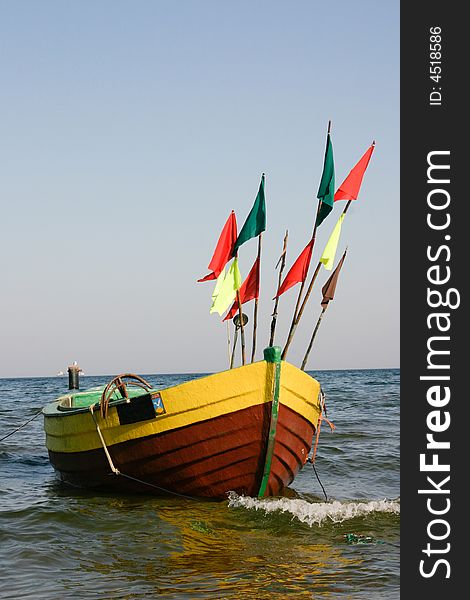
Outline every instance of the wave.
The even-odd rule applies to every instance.
[[[251,497],[240,496],[234,492],[229,492],[229,507],[240,507],[250,510],[260,510],[266,514],[273,513],[288,513],[301,522],[310,525],[321,525],[328,522],[339,523],[358,517],[363,517],[373,513],[385,513],[400,514],[400,500],[373,500],[365,502],[357,501],[342,502],[338,501],[313,503],[300,499],[281,498],[277,499],[259,499]]]

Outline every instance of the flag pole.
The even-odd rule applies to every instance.
[[[297,324],[297,317],[301,300],[302,293],[305,285],[305,278],[301,283],[294,311],[293,316],[290,327],[287,340],[281,357],[283,361],[284,360],[289,346],[292,340]],[[319,200],[316,215],[314,228],[310,242],[311,243],[315,241],[317,225],[317,218],[319,214],[322,202],[323,201]],[[310,264],[307,267],[307,274],[309,268]],[[313,243],[312,245],[312,251],[313,249]]]
[[[326,310],[326,307],[324,307],[321,313],[317,322],[314,330],[308,347],[306,352],[301,366],[301,370],[304,371],[308,358],[310,352],[312,348],[314,340],[321,322],[321,321]]]
[[[298,317],[300,309],[300,304],[301,298],[305,284],[305,280],[307,276],[310,264],[307,267],[307,271],[305,279],[301,283],[293,316],[289,331],[287,340],[284,348],[282,354],[281,358],[284,360],[293,337],[298,321]],[[312,244],[312,251],[316,235],[318,216],[319,216],[322,203],[322,199],[319,199],[316,213],[313,231],[312,236],[310,241]],[[329,120],[328,125],[327,135],[327,139],[331,132],[331,120]],[[316,273],[314,276],[316,277]]]
[[[231,358],[230,363],[230,369],[234,368],[233,367],[235,352],[238,336],[238,329],[235,325],[234,340],[232,350]]]
[[[342,257],[328,280],[322,290],[323,294],[322,307],[322,311],[312,334],[309,345],[306,352],[301,366],[301,370],[304,370],[308,359],[309,354],[312,348],[314,340],[326,309],[333,299],[339,275],[348,250],[347,246]]]
[[[306,304],[310,295],[313,285],[317,275],[320,268],[321,263],[319,262],[312,278],[307,289],[304,299],[295,320],[295,322],[292,333],[289,340],[284,349],[282,356],[284,358],[296,328],[299,322]],[[348,201],[341,215],[346,215],[352,200],[348,200]],[[375,141],[374,139],[371,145],[375,147]]]
[[[280,264],[280,268],[278,280],[277,292],[279,292],[280,286],[281,284],[283,271],[285,266],[286,258],[286,252],[288,236],[288,229],[286,231],[283,243],[283,249],[281,255],[275,268]],[[274,309],[272,314],[271,329],[270,339],[269,343],[269,347],[272,347],[274,343],[274,337],[277,319],[278,311],[279,296],[276,296],[275,301]]]
[[[286,354],[292,340],[297,327],[300,320],[304,311],[306,304],[309,298],[315,281],[320,269],[322,263],[319,261],[313,274],[309,284],[304,298],[296,316],[291,326],[288,339],[282,353],[282,359],[285,359]],[[352,201],[350,199],[346,205],[341,215],[345,215]]]
[[[229,323],[227,320],[227,328],[226,326],[227,332],[227,345],[228,357],[229,365],[231,365],[231,355],[230,348],[231,344],[229,327]]]
[[[256,347],[257,321],[258,311],[258,296],[255,299],[254,311],[253,324],[253,337],[252,346],[251,363],[253,363],[255,355]],[[262,235],[262,231],[258,237],[258,247],[257,260],[260,261],[261,257]]]
[[[266,215],[264,191],[264,182],[265,176],[263,172],[259,189],[252,208],[235,242],[233,253],[237,257],[239,247],[244,243],[250,239],[259,236],[261,232],[266,229]],[[244,329],[242,319],[242,306],[239,290],[236,290],[236,296],[241,327],[242,355],[242,365],[245,365],[246,360],[245,355],[245,344]]]
[[[242,365],[244,366],[246,361],[245,352],[245,341],[244,328],[242,314],[242,304],[240,298],[239,290],[237,288],[236,293],[236,297],[238,305],[239,313],[240,325],[241,341],[241,345]],[[238,252],[235,257],[237,259]]]

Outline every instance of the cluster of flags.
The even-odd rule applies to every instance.
[[[247,277],[239,289],[240,303],[243,304],[251,300],[259,298],[260,270],[260,258],[257,257]],[[237,300],[235,301],[223,320],[225,321],[233,318],[239,309]]]
[[[242,244],[255,237],[259,236],[266,228],[265,178],[263,173],[257,195],[251,210],[239,234],[237,236],[237,225],[234,211],[232,211],[220,235],[214,254],[208,267],[211,272],[203,278],[198,280],[200,282],[217,279],[216,285],[212,294],[212,303],[210,313],[216,312],[222,315],[229,307],[233,303],[224,320],[232,318],[239,309],[239,305],[259,297],[259,287],[260,257],[257,257],[245,281],[242,284],[238,261],[238,251]],[[225,270],[227,263],[232,260],[227,272]]]
[[[245,242],[260,235],[266,228],[265,177],[263,173],[257,196],[241,230],[237,235],[237,224],[234,210],[229,216],[220,235],[215,251],[208,267],[210,273],[197,281],[217,280],[212,296],[211,313],[216,312],[221,316],[228,310],[223,320],[233,319],[243,303],[259,298],[260,278],[260,252],[258,255],[246,279],[242,282],[238,262],[238,250]],[[335,192],[335,173],[332,142],[328,131],[321,181],[317,192],[318,206],[313,236],[302,251],[279,286],[275,298],[279,297],[297,283],[304,283],[307,276],[314,246],[316,230],[333,210],[334,202],[346,200],[348,204],[336,223],[319,260],[326,270],[332,270],[344,219],[349,202],[358,198],[363,178],[375,146],[374,141]],[[346,252],[323,288],[322,307],[326,308],[334,293],[339,272],[345,257]]]
[[[364,174],[370,159],[376,143],[373,143],[354,167],[335,194],[333,190],[335,177],[332,144],[328,133],[325,155],[323,172],[317,196],[319,205],[316,222],[317,228],[333,209],[334,202],[341,200],[356,200],[358,196]],[[313,237],[296,260],[279,287],[276,298],[298,283],[304,282],[307,276],[312,254],[315,238]],[[320,261],[328,271],[332,269],[341,231],[341,227],[345,216],[343,211],[337,222],[321,256]]]

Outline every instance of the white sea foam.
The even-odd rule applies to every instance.
[[[251,497],[240,496],[233,492],[229,492],[229,507],[242,507],[247,509],[263,511],[265,514],[278,512],[283,513],[289,513],[301,522],[310,525],[321,525],[328,521],[339,523],[357,517],[365,516],[375,512],[400,514],[400,502],[396,500],[387,500],[389,499],[366,501],[367,502],[355,501],[343,502],[337,501],[317,503],[312,503],[305,500],[284,498],[274,499],[258,499]]]

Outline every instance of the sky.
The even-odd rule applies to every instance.
[[[209,313],[213,283],[195,283],[206,274],[218,237],[232,208],[236,212],[239,230],[254,202],[262,173],[266,174],[267,229],[263,236],[257,361],[267,345],[278,274],[275,270],[286,228],[289,232],[286,272],[311,237],[329,119],[338,187],[372,142],[377,143],[357,201],[353,202],[344,221],[337,257],[349,246],[335,296],[323,319],[307,366],[308,370],[399,367],[399,2],[393,1],[282,2],[274,0],[223,2],[207,0],[65,1],[1,0],[0,5],[0,161],[2,173],[0,180],[0,377],[51,376],[77,360],[86,374],[213,372],[228,368],[227,328],[218,315]],[[322,268],[286,359],[299,366],[321,309],[321,288],[330,274]],[[298,285],[281,296],[275,343],[283,347],[298,292]],[[318,230],[311,266],[312,273],[345,202],[339,202]],[[238,255],[242,277],[247,275],[257,254],[256,238],[243,245]],[[251,347],[253,301],[243,306],[248,316],[247,347]]]

